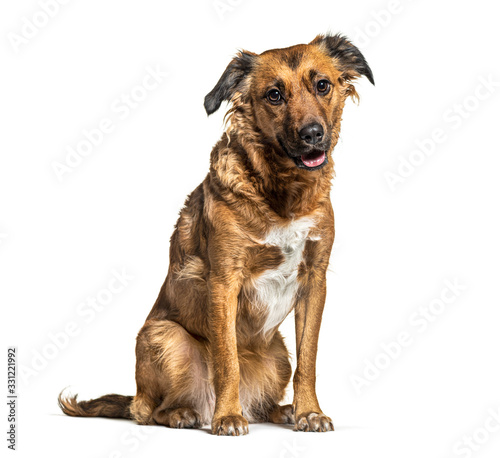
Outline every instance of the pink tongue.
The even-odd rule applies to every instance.
[[[325,152],[321,151],[316,151],[318,152],[314,152],[307,155],[302,155],[301,158],[302,162],[308,167],[315,167],[321,165],[325,160],[326,156]]]

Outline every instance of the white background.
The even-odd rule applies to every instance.
[[[500,449],[500,428],[493,418],[500,410],[499,243],[500,152],[498,139],[500,88],[498,9],[493,1],[376,0],[355,2],[234,0],[210,1],[69,1],[33,32],[25,21],[44,20],[40,2],[26,1],[3,2],[0,18],[1,41],[0,104],[0,283],[2,351],[16,344],[23,371],[19,377],[18,456],[87,457],[228,455],[274,457],[321,456],[356,457],[496,457]],[[169,238],[184,198],[206,176],[210,150],[221,134],[224,109],[207,119],[202,103],[238,47],[256,52],[307,42],[328,30],[345,33],[357,43],[374,71],[376,86],[359,81],[360,104],[347,103],[340,140],[334,152],[337,174],[332,193],[337,229],[319,351],[317,391],[322,409],[333,418],[337,432],[322,434],[295,433],[285,426],[251,425],[248,437],[216,438],[208,432],[137,426],[125,420],[68,418],[59,413],[55,396],[67,385],[83,399],[109,393],[134,394],[134,340],[156,297],[167,270]],[[52,166],[85,139],[83,131],[95,129],[107,117],[115,128],[59,181]],[[78,305],[99,294],[103,298],[114,268],[134,277],[94,316]],[[149,66],[169,73],[157,87],[144,93],[139,87]],[[121,94],[147,95],[130,113],[118,112]],[[465,286],[445,304],[438,302],[448,280]],[[383,349],[405,332],[411,343],[402,349],[392,345],[391,357]],[[294,350],[293,316],[282,325],[290,350]],[[412,170],[397,168],[409,159],[423,162]],[[387,175],[404,173],[392,190]],[[352,376],[363,377],[370,377],[358,391]],[[428,140],[437,128],[441,144],[434,145]],[[68,325],[79,335],[62,337]],[[0,430],[8,428],[5,412]],[[489,89],[481,81],[496,81]],[[60,349],[50,342],[57,335]],[[24,32],[32,36],[15,42]],[[375,363],[384,369],[366,369]],[[433,153],[424,157],[422,147]]]

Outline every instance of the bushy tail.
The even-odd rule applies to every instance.
[[[77,395],[71,396],[67,396],[63,395],[64,389],[58,397],[58,402],[59,406],[64,413],[69,416],[92,417],[100,417],[121,418],[132,419],[130,411],[130,407],[133,400],[133,396],[126,396],[115,394],[109,394],[98,398],[85,401],[77,402]]]

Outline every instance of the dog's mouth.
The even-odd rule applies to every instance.
[[[305,169],[311,171],[319,170],[325,166],[328,162],[328,157],[326,151],[318,149],[314,149],[308,153],[297,156],[293,156],[287,152],[288,156],[293,160],[295,164],[298,168]]]
[[[301,156],[293,159],[297,162],[300,161],[301,165],[308,169],[318,169],[326,163],[327,159],[326,152],[319,150],[314,150],[307,154]]]
[[[320,148],[314,148],[305,153],[301,154],[298,151],[297,154],[291,154],[281,139],[278,139],[280,145],[282,149],[290,159],[292,159],[297,167],[303,169],[307,170],[312,171],[318,170],[324,167],[328,162],[328,157],[327,152],[328,148],[324,148],[324,145]]]

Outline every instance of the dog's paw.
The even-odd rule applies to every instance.
[[[334,431],[333,421],[327,416],[321,413],[311,412],[313,413],[308,413],[297,416],[295,424],[294,431],[315,432],[321,432]]]
[[[179,407],[181,408],[167,409],[154,412],[153,417],[154,423],[172,428],[201,428],[203,424],[200,414],[190,407]]]
[[[190,408],[178,408],[169,412],[168,419],[168,426],[172,428],[202,428],[202,422],[201,417],[198,412]]]
[[[213,420],[212,425],[212,432],[214,435],[225,436],[237,436],[244,435],[248,434],[248,422],[243,416],[239,415],[230,415],[228,416],[224,416]]]
[[[269,416],[269,420],[274,423],[283,424],[295,424],[294,418],[293,407],[290,403],[289,405],[276,406]]]

